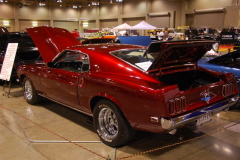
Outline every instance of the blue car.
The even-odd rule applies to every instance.
[[[217,55],[211,56],[206,56],[202,58],[202,59],[198,61],[198,65],[204,68],[215,71],[223,73],[232,73],[236,76],[238,83],[238,88],[240,93],[240,50],[236,50],[238,51],[231,52],[221,56],[215,56]],[[240,107],[239,102],[235,107],[240,109]]]

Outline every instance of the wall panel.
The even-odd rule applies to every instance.
[[[198,9],[213,8],[217,8],[221,7],[230,6],[232,5],[232,0],[189,0],[188,3],[188,9]]]
[[[149,18],[150,24],[158,28],[169,28],[170,26],[170,17],[168,16],[154,16]]]
[[[32,24],[33,21],[31,20],[19,20],[19,23],[20,31],[24,31],[26,28],[33,27]],[[44,26],[48,25],[49,26],[50,25],[50,21],[44,20],[46,21],[36,21],[34,22],[38,22],[38,26]]]
[[[184,25],[189,26],[194,26],[194,14],[186,14],[185,20],[186,18],[186,24]]]
[[[117,26],[118,24],[118,23],[117,19],[112,19],[108,20],[100,20],[100,28],[113,28]]]
[[[124,1],[123,4],[123,13],[124,15],[128,14],[126,15],[130,14],[134,14],[138,13],[139,14],[143,13],[147,13],[147,2],[145,1],[127,0],[129,1]]]
[[[89,19],[94,18],[95,19],[98,15],[100,13],[97,12],[97,8],[95,7],[93,8],[81,8],[80,11],[80,18],[84,18],[88,19],[91,18]]]
[[[14,16],[14,8],[13,5],[14,7],[13,3],[0,3],[0,18],[10,17]]]
[[[52,6],[51,14],[54,19],[65,20],[67,20],[69,18],[77,18],[77,20],[79,16],[79,12],[78,9],[74,9],[69,7],[62,7],[56,6]]]
[[[98,29],[96,26],[96,21],[88,21],[88,25],[87,29]]]
[[[170,12],[173,14],[170,14],[170,27],[176,27],[181,25],[181,16],[183,12],[184,14],[183,6],[183,2],[179,0],[174,1],[158,0],[153,0],[152,2],[151,9],[151,13],[164,12]],[[186,3],[188,2],[187,0]]]
[[[54,27],[62,28],[66,29],[70,31],[74,31],[74,29],[79,29],[79,22],[77,21],[54,21],[53,23]]]
[[[197,27],[224,27],[224,13],[206,13],[204,14],[196,14],[194,18],[194,26]]]
[[[108,4],[110,5],[100,5],[99,13],[100,11],[99,15],[102,17],[108,17],[117,16],[118,14],[118,5],[114,5]]]
[[[139,17],[137,18],[127,18],[123,19],[123,23],[126,23],[132,26],[133,26],[141,22],[141,21],[145,21],[145,17]]]
[[[20,8],[19,8],[18,12],[18,16],[22,18],[20,19],[39,19],[43,20],[44,19],[49,18],[49,10],[48,6],[40,7],[33,5],[32,6],[28,6]]]

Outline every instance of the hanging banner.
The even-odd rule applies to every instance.
[[[18,45],[18,43],[9,43],[7,49],[7,51],[6,51],[3,63],[1,70],[0,77],[0,79],[8,81],[10,81],[11,73],[12,71],[15,58]]]
[[[234,39],[235,33],[233,32],[222,32],[220,36],[221,36],[220,39],[219,51],[232,51],[234,48]]]

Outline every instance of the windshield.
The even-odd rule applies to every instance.
[[[143,70],[147,71],[148,69],[151,65],[154,60],[154,58],[150,55],[149,54],[145,56],[144,55],[144,54],[146,50],[138,49],[132,49],[130,50],[120,50],[112,52],[110,53],[113,55],[133,65],[137,67],[142,69]]]

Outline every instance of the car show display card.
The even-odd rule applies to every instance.
[[[0,79],[8,81],[10,81],[11,74],[15,58],[18,45],[18,43],[9,43],[7,49],[4,59],[3,64],[1,69],[0,78]]]

